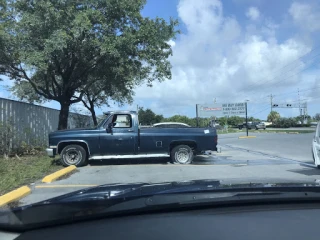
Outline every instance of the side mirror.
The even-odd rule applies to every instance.
[[[106,129],[107,133],[111,133],[112,134],[113,133],[112,128],[113,130],[113,123],[110,123],[108,124]]]

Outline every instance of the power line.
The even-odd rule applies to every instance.
[[[314,64],[311,65],[304,69],[284,79],[284,80],[288,79],[288,78],[296,75],[303,72],[304,71],[312,67],[313,65]],[[273,85],[276,86],[278,85],[282,82],[284,81],[281,81]]]
[[[314,91],[312,90],[319,89],[320,87],[320,86],[319,86],[317,87],[316,87],[305,89],[300,90],[300,94],[301,92]],[[293,94],[296,94],[297,92],[298,91],[294,91],[292,92],[281,94],[277,94],[277,96],[285,96]]]
[[[308,54],[303,55],[292,62],[286,65],[284,65],[286,66],[278,70],[283,69],[287,67],[300,60],[302,60],[302,58],[309,54],[316,49],[315,47],[314,49],[307,53]],[[280,77],[280,76],[284,74],[284,72],[283,71],[279,77],[279,75],[275,77],[270,80],[266,81],[261,84],[260,85],[261,86],[267,83],[271,82],[276,79]],[[320,57],[320,53],[319,53],[314,56],[310,58],[313,60],[315,60],[319,55]],[[254,83],[248,86],[248,87],[252,86],[256,87],[257,86],[259,86],[259,84],[257,85],[255,84],[258,82]],[[294,69],[289,69],[289,71],[285,72],[286,73],[290,72]],[[260,82],[261,82],[265,79],[267,79],[266,76],[265,78],[259,81]],[[296,67],[297,66],[293,66],[295,70]],[[318,48],[320,47],[316,47]],[[277,69],[276,71],[278,71]],[[310,60],[309,61],[310,63]]]
[[[320,55],[320,53],[317,54],[311,58],[312,60],[311,62],[309,59],[308,63],[303,64],[308,67],[301,70],[288,77],[285,78],[277,83],[273,85],[267,86],[268,88],[276,86],[288,79],[288,78],[296,75],[301,73],[306,70],[312,67],[314,64],[313,59],[314,61],[316,57]],[[302,59],[304,57],[309,54],[317,48],[312,49],[314,50],[312,50],[308,53],[300,57],[294,61],[289,64],[287,64],[284,68],[297,61]],[[268,81],[262,83],[260,86],[262,86],[267,83],[273,81],[273,80],[278,78],[283,75],[283,73],[279,75]],[[252,87],[252,86],[257,87],[259,86],[259,84],[253,83],[255,84],[252,84],[247,87],[246,86],[246,90],[248,90],[248,87]],[[246,93],[244,92],[240,94],[243,96]],[[249,91],[249,92],[254,90],[253,88]],[[286,72],[287,73],[290,71]],[[316,47],[318,48],[320,47]]]
[[[260,111],[250,115],[253,116],[260,113],[265,111],[269,109],[270,107],[269,105],[268,107]]]

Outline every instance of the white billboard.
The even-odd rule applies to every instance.
[[[200,117],[213,117],[213,116],[217,117],[228,116],[245,116],[246,114],[246,110],[245,103],[216,103],[214,104],[210,104],[206,105],[202,104],[197,104],[197,116]]]

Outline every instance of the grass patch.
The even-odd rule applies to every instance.
[[[46,175],[54,172],[63,168],[63,167],[58,160],[50,158],[47,156],[41,155],[39,156],[24,156],[19,158],[13,157],[8,159],[0,158],[0,174],[1,178],[0,185],[0,196],[8,192],[24,185],[30,184],[42,178]]]

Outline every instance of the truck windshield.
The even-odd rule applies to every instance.
[[[299,182],[305,179],[320,182],[320,123],[320,85],[319,74],[320,0],[259,1],[239,0],[98,0],[66,1],[0,0],[0,214],[2,205],[21,206],[91,187],[112,184],[155,183],[212,180],[227,181],[240,178],[242,182],[280,181]],[[21,194],[15,199],[17,188]]]

